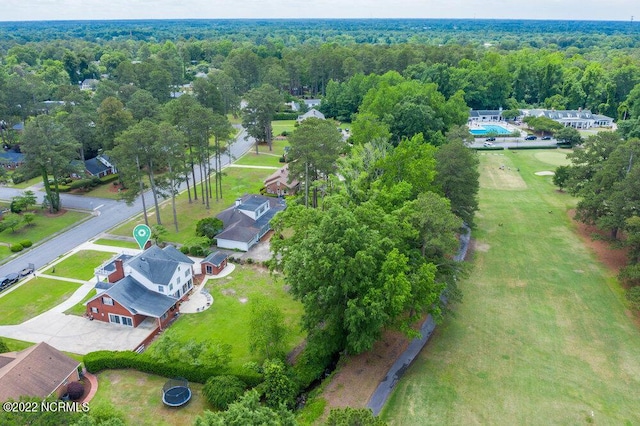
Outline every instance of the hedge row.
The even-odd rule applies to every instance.
[[[493,151],[504,150],[504,147],[500,146],[495,146],[491,147],[475,147],[474,149],[478,151]]]
[[[222,371],[216,368],[211,368],[199,365],[164,363],[158,361],[145,354],[140,354],[130,351],[96,351],[85,355],[83,359],[87,371],[94,373],[107,369],[132,369],[151,374],[154,374],[169,378],[182,377],[189,381],[203,384],[211,377],[223,374],[236,376],[249,386],[254,387],[262,382],[262,377],[257,373],[249,371]]]
[[[555,149],[558,147],[555,145],[543,145],[539,146],[523,146],[511,147],[508,149],[513,150],[523,150],[542,149]]]
[[[296,113],[276,113],[274,116],[273,120],[275,121],[288,120],[296,120],[300,114]]]

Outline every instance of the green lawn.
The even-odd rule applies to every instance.
[[[84,305],[86,302],[97,294],[97,290],[95,289],[90,290],[88,294],[78,303],[72,307],[65,311],[65,314],[69,314],[73,315],[82,316],[86,313],[86,306]]]
[[[43,273],[64,277],[88,281],[94,277],[94,269],[98,267],[104,262],[113,256],[113,253],[90,250],[82,250],[72,255],[55,265],[46,269]]]
[[[136,249],[140,248],[137,242],[120,240],[115,240],[106,238],[102,238],[95,241],[94,240],[94,244],[109,246],[116,247]]]
[[[14,244],[23,240],[29,240],[35,243],[60,231],[68,227],[75,225],[89,216],[87,214],[75,211],[67,211],[63,214],[59,216],[48,216],[40,208],[36,212],[36,217],[33,223],[22,227],[13,232],[9,228],[0,233],[0,243]],[[0,252],[0,256],[4,253]]]
[[[271,154],[267,152],[262,152],[256,155],[255,151],[251,151],[246,154],[233,163],[239,165],[262,166],[276,167],[279,168],[285,165],[279,162],[279,156],[275,154]]]
[[[184,342],[210,340],[226,343],[232,345],[232,357],[231,366],[237,368],[249,361],[261,361],[249,352],[249,314],[252,301],[262,298],[272,301],[281,308],[291,330],[287,338],[287,349],[292,349],[302,341],[303,337],[299,325],[299,319],[302,313],[302,305],[294,300],[283,288],[282,279],[275,281],[268,271],[263,268],[237,265],[235,271],[229,276],[221,279],[208,281],[207,286],[214,301],[210,308],[203,312],[183,315],[163,334]]]
[[[276,121],[272,121],[272,132],[274,137],[282,134],[283,131],[290,133],[294,131],[295,129],[296,120],[278,120]]]
[[[0,298],[0,325],[6,325],[19,324],[44,312],[54,307],[68,299],[78,288],[81,284],[39,277],[23,284],[9,293],[3,292]]]
[[[398,384],[382,415],[392,425],[458,424],[640,424],[637,391],[640,387],[640,331],[627,314],[622,293],[614,277],[598,263],[576,234],[566,211],[575,205],[575,200],[553,188],[550,176],[536,176],[535,172],[554,169],[550,163],[560,162],[555,151],[505,151],[502,156],[491,153],[480,154],[481,170],[480,212],[477,219],[478,229],[472,233],[475,239],[474,268],[469,278],[460,283],[465,301],[456,307],[457,314],[440,325],[432,339]],[[498,170],[500,163],[512,169]]]
[[[162,401],[162,388],[168,379],[163,377],[143,373],[133,370],[106,370],[97,374],[99,386],[96,395],[90,403],[91,408],[98,407],[104,404],[109,404],[124,415],[126,424],[141,426],[158,426],[191,425],[197,416],[201,415],[207,409],[212,410],[201,393],[203,385],[196,383],[189,383],[192,393],[192,397],[188,404],[179,408],[166,407]]]
[[[7,186],[18,189],[25,189],[29,187],[43,182],[42,176],[38,176],[25,181],[18,184],[13,184],[12,180],[9,178],[7,185]]]
[[[116,181],[97,186],[89,191],[81,193],[80,195],[84,195],[94,197],[111,199],[118,200],[120,199],[120,193],[116,190],[113,189],[117,187],[113,184],[118,182]]]
[[[225,168],[223,179],[223,199],[216,202],[214,197],[210,202],[210,209],[206,209],[201,200],[200,185],[198,185],[198,200],[189,204],[186,192],[177,197],[179,232],[175,232],[170,199],[161,205],[161,211],[163,223],[169,232],[166,237],[166,241],[180,243],[195,236],[195,230],[196,222],[202,218],[214,216],[224,209],[232,205],[235,199],[245,194],[252,193],[258,193],[263,184],[263,180],[271,174],[274,170],[264,169],[232,168]],[[111,231],[112,235],[131,236],[133,229],[136,225],[144,223],[142,216],[130,221]],[[155,216],[150,215],[150,224],[156,223]],[[148,213],[153,214],[153,207],[148,205]]]

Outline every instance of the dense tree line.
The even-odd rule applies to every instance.
[[[558,168],[554,181],[559,187],[567,189],[569,193],[580,198],[576,210],[576,218],[584,223],[594,225],[603,230],[608,231],[610,239],[615,243],[628,248],[628,265],[622,269],[619,275],[620,280],[629,286],[629,295],[636,308],[640,310],[640,292],[636,289],[640,288],[640,161],[640,138],[622,139],[617,132],[609,133],[602,132],[587,139],[582,149],[578,149],[569,155],[572,164]]]

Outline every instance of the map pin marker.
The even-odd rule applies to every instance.
[[[146,244],[149,240],[151,236],[151,229],[146,225],[141,225],[136,226],[133,231],[133,236],[137,242],[141,250],[143,250]]]

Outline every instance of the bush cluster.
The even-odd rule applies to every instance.
[[[273,119],[274,121],[291,120],[295,120],[297,119],[299,114],[294,112],[293,113],[289,113],[281,112],[282,113],[277,113],[275,114]]]
[[[29,240],[25,240],[27,239],[20,241],[19,244],[22,245],[23,248],[28,248],[32,246],[34,244]]]
[[[169,378],[178,377],[183,377],[189,381],[204,384],[211,377],[219,375],[223,373],[220,369],[216,369],[201,365],[197,365],[170,363],[165,363],[157,361],[145,354],[140,354],[130,351],[96,351],[85,355],[83,359],[87,371],[94,373],[107,369],[124,369],[128,368],[151,374],[154,374]],[[243,371],[225,371],[225,375],[232,375],[236,377],[244,383],[251,387],[255,386],[262,382],[262,377],[257,373],[241,370]]]
[[[244,393],[247,388],[246,384],[236,376],[228,375],[221,375],[217,376],[211,377],[206,381],[203,390],[204,395],[209,403],[215,408],[219,410],[226,410],[230,404],[234,402]]]
[[[14,244],[13,243],[10,247],[11,252],[15,252],[14,253],[22,251],[24,248],[22,244],[18,243]]]

